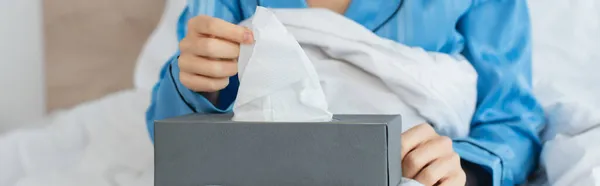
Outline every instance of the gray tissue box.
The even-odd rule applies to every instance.
[[[232,114],[195,114],[168,119],[155,122],[155,186],[393,186],[400,184],[401,174],[400,148],[401,122],[400,116],[382,115],[335,115],[333,121],[313,123],[299,122],[231,122]]]

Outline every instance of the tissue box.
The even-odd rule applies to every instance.
[[[239,122],[231,121],[232,115],[222,114],[197,114],[178,117],[155,122],[155,186],[289,186],[293,185],[304,186],[395,186],[400,183],[401,173],[400,149],[401,121],[400,116],[380,115],[335,115],[332,122]]]

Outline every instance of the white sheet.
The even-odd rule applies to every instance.
[[[359,24],[331,11],[323,9],[280,9],[273,12],[300,44],[314,65],[317,71],[331,112],[337,114],[403,114],[403,130],[407,130],[413,126],[426,122],[431,122],[440,133],[454,137],[462,137],[468,134],[471,118],[475,108],[477,75],[471,64],[461,56],[450,56],[445,54],[433,52],[427,52],[420,48],[413,48],[379,37]],[[298,15],[304,19],[298,20]]]
[[[132,186],[141,185],[148,186],[152,185],[153,150],[144,122],[144,111],[149,103],[149,91],[128,90],[111,95],[96,101],[87,103],[62,113],[58,113],[44,122],[47,126],[40,128],[19,130],[0,137],[0,186],[82,186],[106,186],[123,185]]]
[[[551,185],[564,186],[576,185],[581,186],[600,186],[600,72],[600,18],[600,0],[529,0],[533,23],[534,55],[534,66],[535,92],[544,108],[548,119],[548,127],[543,137],[545,143],[541,159],[541,164],[545,169],[547,179]]]

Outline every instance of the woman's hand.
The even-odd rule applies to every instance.
[[[182,84],[193,91],[207,93],[216,92],[226,87],[229,83],[229,78],[237,73],[237,59],[239,55],[240,47],[240,43],[252,43],[254,39],[251,31],[247,28],[230,23],[220,19],[207,16],[198,16],[191,19],[188,23],[188,30],[184,39],[179,43],[180,53],[178,64],[180,69],[179,77]]]
[[[429,124],[420,124],[403,133],[401,137],[402,143],[402,151],[401,156],[403,177],[411,178],[427,186],[437,185],[444,186],[464,186],[466,181],[466,176],[461,166],[460,157],[453,149],[451,139],[445,136],[439,136]]]

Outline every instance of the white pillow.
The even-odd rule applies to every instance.
[[[137,60],[137,64],[134,73],[134,86],[138,89],[142,89],[151,90],[159,78],[160,69],[177,50],[178,46],[177,33],[177,24],[180,16],[186,5],[186,0],[167,0],[163,14],[159,23],[145,44]]]

